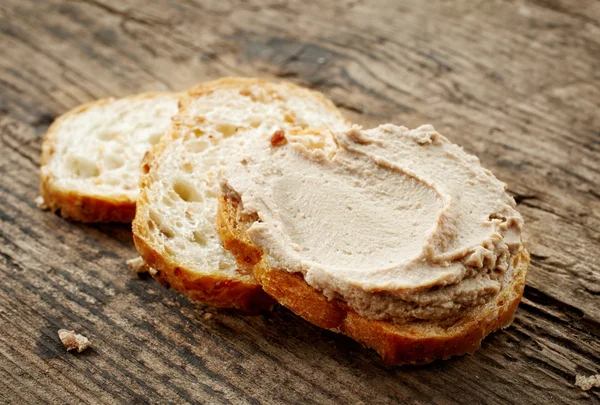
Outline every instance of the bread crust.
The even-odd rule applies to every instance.
[[[140,181],[140,196],[137,203],[136,216],[133,222],[133,232],[136,248],[146,264],[158,270],[157,274],[152,276],[162,284],[186,294],[191,298],[220,307],[233,307],[249,312],[256,312],[262,309],[270,309],[275,302],[273,298],[264,292],[261,286],[255,279],[250,270],[240,270],[237,278],[227,278],[217,273],[202,274],[185,267],[164,250],[159,241],[154,240],[148,226],[150,215],[150,203],[146,192],[152,181],[151,174],[161,160],[162,155],[170,142],[182,136],[184,124],[177,115],[173,119],[173,123],[167,134],[144,156]],[[215,81],[202,83],[192,88],[180,98],[180,111],[185,110],[194,99],[218,89],[242,89],[247,86],[259,86],[268,90],[273,87],[273,83],[262,79],[226,77]],[[289,83],[279,82],[276,89],[292,96],[306,97],[306,90]],[[311,96],[319,99],[331,113],[343,117],[334,104],[319,92],[311,92]]]
[[[344,334],[377,351],[386,363],[392,365],[415,364],[426,364],[438,359],[447,359],[453,356],[473,353],[480,348],[482,340],[490,333],[507,327],[512,323],[516,309],[521,299],[525,285],[529,254],[523,247],[513,260],[514,277],[492,301],[482,306],[469,310],[457,321],[449,325],[433,321],[408,321],[402,324],[395,324],[389,321],[381,321],[365,318],[354,311],[343,301],[336,299],[330,300],[306,283],[300,273],[290,273],[282,269],[271,269],[264,257],[253,266],[254,275],[265,291],[281,304],[308,321],[320,327]],[[217,216],[217,231],[225,246],[235,246],[232,252],[239,261],[244,262],[246,257],[254,257],[261,254],[260,250],[248,243],[248,239],[245,233],[249,224],[242,221],[237,201],[227,196],[221,196]]]
[[[243,266],[252,267],[261,260],[263,253],[261,249],[253,245],[246,232],[248,227],[255,219],[251,218],[244,220],[243,215],[239,211],[239,202],[220,194],[218,209],[216,219],[216,228],[222,243],[226,250],[232,253],[238,263]]]
[[[166,256],[160,253],[155,245],[147,241],[151,238],[144,237],[144,230],[137,229],[134,233],[134,242],[137,250],[146,265],[157,271],[149,273],[163,286],[184,293],[192,299],[223,308],[235,308],[250,313],[257,313],[261,311],[270,309],[275,303],[274,299],[265,293],[260,284],[251,277],[243,279],[236,279],[221,277],[215,274],[209,275],[200,275],[171,260]]]
[[[214,81],[201,83],[189,89],[186,96],[181,98],[180,105],[180,109],[184,109],[194,98],[206,93],[219,89],[236,88],[241,88],[245,86],[257,86],[269,89],[274,86],[274,82],[263,79],[254,78],[232,77],[225,77]],[[309,90],[312,97],[318,100],[326,106],[330,113],[339,116],[339,118],[344,119],[342,115],[333,102],[326,97],[320,92]],[[308,89],[300,87],[289,82],[281,81],[275,83],[279,89],[284,89],[291,94],[303,97]]]
[[[94,101],[78,106],[57,118],[51,125],[44,136],[42,144],[40,179],[40,193],[47,207],[53,212],[58,212],[62,217],[77,221],[89,223],[96,222],[106,223],[111,222],[118,222],[127,223],[132,221],[135,215],[135,207],[136,201],[125,195],[109,197],[99,195],[87,194],[81,191],[64,189],[56,186],[56,177],[49,171],[43,169],[50,162],[55,152],[59,128],[61,127],[62,123],[77,115],[84,113],[90,109],[109,104],[118,100],[112,97]],[[129,100],[148,99],[173,94],[168,92],[147,92],[124,98]]]

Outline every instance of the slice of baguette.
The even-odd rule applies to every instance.
[[[144,159],[140,184],[141,192],[133,225],[134,240],[138,251],[147,265],[158,271],[152,275],[163,285],[185,293],[192,298],[220,307],[233,307],[251,312],[270,307],[274,302],[262,289],[249,269],[240,268],[231,254],[224,249],[215,230],[215,218],[220,190],[218,173],[230,159],[239,159],[249,143],[256,142],[257,137],[268,137],[281,128],[320,126],[332,129],[345,128],[349,125],[331,101],[321,94],[287,83],[274,83],[256,79],[226,78],[212,82],[204,83],[190,90],[182,97],[179,111],[170,130]]]
[[[523,248],[513,260],[514,276],[495,298],[486,304],[466,311],[459,320],[451,323],[417,320],[399,324],[368,319],[359,315],[340,299],[329,300],[318,291],[307,284],[301,274],[270,268],[260,249],[253,245],[245,232],[252,224],[254,219],[242,215],[237,201],[222,194],[219,199],[219,207],[217,215],[217,230],[224,246],[230,249],[239,262],[253,266],[253,273],[265,291],[281,304],[308,321],[320,327],[347,335],[367,347],[374,348],[389,365],[416,364],[425,364],[435,360],[468,353],[472,354],[479,348],[483,339],[489,334],[510,325],[524,289],[529,256],[528,252]]]
[[[171,118],[177,111],[177,95],[172,93],[155,92],[140,94],[120,99],[109,98],[95,101],[77,107],[61,116],[48,128],[42,146],[40,191],[46,206],[66,218],[86,222],[131,222],[135,214],[135,203],[138,196],[139,168],[144,154],[167,130],[171,122]]]

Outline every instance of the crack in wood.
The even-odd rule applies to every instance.
[[[172,28],[172,25],[170,23],[163,21],[154,19],[144,18],[137,17],[128,10],[120,10],[116,8],[102,2],[94,0],[73,0],[74,3],[86,4],[91,6],[96,7],[112,15],[119,17],[124,20],[127,20],[135,22],[139,24],[145,25],[150,27],[163,26],[167,28]]]

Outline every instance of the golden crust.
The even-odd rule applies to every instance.
[[[50,176],[43,176],[40,185],[40,191],[45,203],[51,211],[59,213],[62,217],[77,221],[89,223],[96,222],[108,223],[109,222],[118,222],[127,223],[132,221],[135,215],[135,202],[128,199],[104,198],[97,196],[84,195],[72,190],[67,191],[53,187],[52,181],[47,178]]]
[[[214,81],[201,83],[188,90],[187,97],[183,97],[181,101],[181,109],[184,109],[194,98],[211,92],[218,89],[223,89],[234,88],[243,90],[245,87],[254,86],[262,87],[273,96],[276,97],[283,93],[280,89],[284,89],[287,94],[303,98],[306,97],[306,88],[300,87],[289,82],[282,81],[275,83],[267,80],[254,78],[230,77],[225,77]],[[317,99],[326,106],[329,111],[342,119],[344,118],[333,102],[326,97],[322,93],[315,91],[310,91],[311,97]]]
[[[135,207],[136,201],[124,195],[112,198],[103,196],[86,194],[77,190],[66,190],[56,186],[54,176],[50,173],[44,173],[42,169],[40,177],[40,193],[49,209],[54,212],[58,212],[62,217],[83,222],[120,222],[127,223],[132,221],[135,215]],[[44,137],[42,145],[41,164],[42,168],[49,163],[55,152],[55,147],[57,140],[57,132],[63,122],[76,115],[81,114],[92,108],[112,103],[116,98],[106,98],[87,103],[79,106],[58,117],[48,129]],[[129,97],[132,100],[151,98],[170,93],[164,92],[148,92]]]
[[[457,321],[450,325],[432,321],[409,321],[403,324],[394,324],[388,321],[371,320],[361,316],[338,299],[330,300],[306,283],[301,274],[288,272],[280,269],[271,269],[264,258],[254,265],[254,275],[265,291],[280,303],[311,323],[324,328],[347,335],[367,347],[374,348],[389,365],[416,364],[425,364],[438,359],[446,359],[453,356],[474,353],[480,346],[482,341],[488,334],[508,326],[512,321],[524,289],[529,258],[528,252],[523,248],[513,260],[514,277],[495,299],[481,307],[469,310]],[[247,236],[240,234],[246,231],[248,224],[241,223],[237,202],[229,197],[221,196],[217,218],[219,235],[226,247],[233,244],[238,248],[231,251],[241,262],[246,257],[253,257],[260,252],[257,248],[248,244]],[[236,245],[235,240],[247,241]],[[243,247],[249,247],[249,251],[245,251]]]
[[[173,119],[173,124],[165,136],[144,156],[140,181],[140,196],[137,203],[136,214],[133,224],[134,241],[138,252],[148,266],[155,268],[158,272],[154,277],[162,284],[184,293],[194,299],[221,307],[232,307],[251,312],[269,308],[276,302],[263,291],[261,286],[250,273],[244,275],[241,271],[237,278],[226,278],[217,273],[200,274],[178,263],[164,250],[159,242],[154,240],[148,227],[149,211],[149,201],[147,197],[147,189],[152,181],[151,174],[156,165],[160,164],[161,157],[169,143],[183,135],[181,125],[186,125],[178,114]],[[282,87],[289,96],[306,97],[306,90],[292,84],[283,82],[278,82],[276,88],[272,82],[260,79],[228,77],[199,84],[180,97],[180,111],[184,111],[194,99],[218,89],[233,88],[243,90],[250,86],[261,86],[271,96],[276,98],[280,96]],[[333,103],[320,93],[311,91],[311,97],[317,98],[326,105],[328,110],[342,118],[342,116]]]
[[[163,286],[186,294],[192,299],[223,308],[236,308],[251,313],[256,313],[262,310],[271,308],[274,303],[273,299],[265,293],[259,283],[253,280],[228,278],[215,275],[200,275],[170,260],[160,253],[152,243],[148,243],[148,238],[141,235],[139,228],[134,234],[134,240],[136,248],[146,264],[157,271],[150,274]]]

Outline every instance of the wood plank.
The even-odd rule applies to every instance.
[[[583,392],[573,385],[576,374],[600,374],[600,115],[600,3],[596,1],[523,0],[519,1],[453,2],[384,1],[374,5],[359,1],[334,2],[226,1],[58,0],[4,0],[0,5],[0,272],[0,400],[7,403],[215,402],[220,403],[509,403],[593,403],[600,400],[599,390]],[[390,121],[413,127],[427,122],[480,158],[510,188],[527,223],[525,240],[533,258],[523,302],[512,327],[487,339],[478,354],[422,367],[387,368],[374,353],[349,340],[308,324],[282,309],[255,317],[194,303],[146,278],[131,274],[123,261],[136,255],[128,226],[82,226],[39,210],[35,205],[41,136],[55,117],[86,100],[156,89],[184,89],[196,83],[228,74],[286,79],[315,88],[330,96],[352,120],[367,127]],[[66,354],[55,333],[61,327],[75,328],[91,338],[94,348],[79,355]]]

